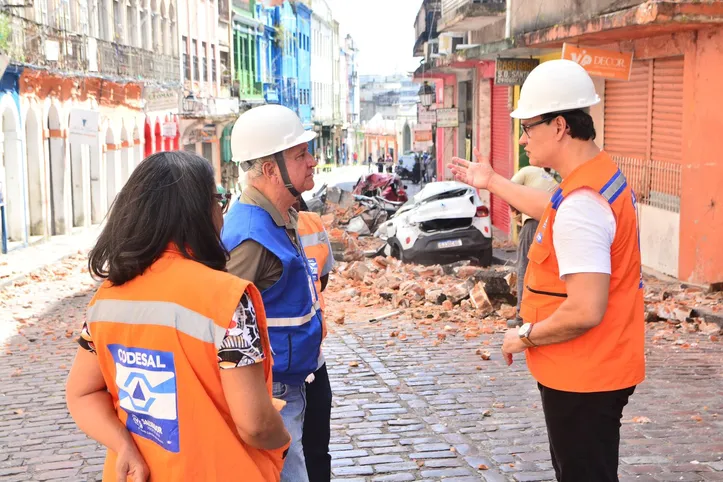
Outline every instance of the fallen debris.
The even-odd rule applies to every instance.
[[[376,322],[395,316],[401,313],[401,309],[393,312],[373,318],[367,321],[371,323]]]

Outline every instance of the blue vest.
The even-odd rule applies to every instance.
[[[225,217],[221,238],[224,245],[229,252],[247,240],[255,241],[270,251],[281,261],[283,268],[282,276],[275,284],[261,292],[266,314],[269,334],[274,357],[273,373],[274,381],[292,385],[301,385],[309,374],[316,371],[322,338],[322,324],[320,307],[309,264],[303,251],[297,249],[288,237],[285,227],[277,226],[270,214],[260,207],[239,202],[233,205]]]

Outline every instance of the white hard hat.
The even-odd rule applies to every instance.
[[[270,104],[253,108],[240,115],[232,129],[231,140],[231,148],[233,160],[241,163],[272,155],[283,151],[289,148],[311,141],[318,135],[314,132],[304,130],[302,122],[293,110],[281,105]]]
[[[528,119],[547,113],[567,111],[589,107],[599,103],[601,99],[596,92],[591,78],[584,68],[575,62],[569,60],[559,59],[542,63],[532,70],[522,86],[517,108],[511,114],[511,118],[522,119]]]

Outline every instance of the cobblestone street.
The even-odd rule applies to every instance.
[[[333,474],[338,481],[403,481],[426,480],[467,481],[540,481],[553,479],[537,388],[519,357],[511,367],[505,366],[498,354],[501,334],[489,334],[467,338],[454,330],[454,311],[447,320],[424,324],[405,315],[371,324],[365,320],[390,310],[381,307],[364,308],[364,315],[352,316],[352,302],[342,302],[338,293],[330,293],[329,312],[344,310],[348,313],[344,325],[334,325],[324,347],[335,396],[332,425]],[[99,480],[105,450],[78,431],[65,408],[63,386],[76,347],[74,340],[81,325],[84,308],[95,285],[84,268],[84,257],[79,254],[0,291],[2,310],[0,360],[0,480]],[[622,481],[696,481],[723,480],[723,381],[720,370],[723,359],[721,345],[700,334],[683,335],[677,340],[652,340],[648,345],[648,379],[639,387],[625,410],[622,433],[620,477]],[[491,360],[485,361],[476,352],[481,349],[491,352]]]

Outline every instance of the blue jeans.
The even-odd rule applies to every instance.
[[[281,482],[309,482],[302,443],[303,426],[306,407],[306,399],[305,384],[298,386],[273,382],[273,397],[286,401],[286,405],[280,412],[286,428],[291,436],[291,444],[286,457],[281,475]]]

